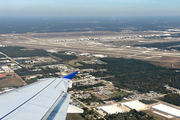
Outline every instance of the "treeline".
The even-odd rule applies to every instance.
[[[141,99],[143,100],[138,100],[141,102],[145,104],[150,104],[157,103],[159,101],[151,100],[147,100]]]
[[[36,82],[37,82],[37,78],[34,78],[30,80],[25,80],[26,83],[29,84]]]
[[[99,71],[91,73],[92,75],[98,77],[107,76],[108,74],[108,72],[106,71],[101,72],[103,71]]]
[[[180,94],[170,93],[172,94],[168,94],[166,95],[162,98],[159,99],[166,102],[167,102],[171,104],[173,104],[179,106],[180,106]]]
[[[119,96],[112,97],[107,100],[115,100],[116,102],[121,101],[122,101],[123,97],[126,97],[124,96],[119,95]]]
[[[180,45],[180,41],[175,41],[177,42],[160,42],[148,44],[134,45],[134,47],[140,46],[141,47],[148,47],[148,48],[152,47],[162,49],[166,49],[168,47],[176,45]]]
[[[6,57],[4,55],[0,54],[0,58]]]
[[[34,63],[33,68],[40,66],[43,66],[56,64],[64,64],[64,62],[62,61],[55,61],[57,62],[53,62],[41,63],[35,64]],[[22,62],[19,63],[24,64]]]
[[[61,52],[57,53],[53,53],[52,55],[60,58],[65,61],[74,60],[72,59],[77,59],[79,58],[75,55],[66,55]]]
[[[107,67],[107,65],[105,64],[87,64],[82,62],[78,62],[83,66],[78,66],[78,68],[83,69],[91,68],[94,69],[106,69]]]
[[[54,69],[50,68],[46,67],[48,68],[43,69],[45,68],[40,68],[43,70],[39,71],[32,71],[32,69],[24,68],[16,70],[15,71],[18,75],[23,76],[31,75],[40,74],[46,74],[58,72],[60,71],[58,69]]]
[[[153,116],[150,116],[148,115],[144,112],[140,111],[139,112],[135,110],[131,110],[130,112],[126,113],[121,113],[109,115],[106,115],[104,118],[107,120],[155,120]]]
[[[178,51],[180,51],[180,46],[175,47],[174,45],[174,47],[170,47],[166,48],[166,50],[170,50],[174,49]]]
[[[175,72],[175,70],[170,70],[163,67],[157,66],[144,61],[137,60],[133,59],[115,58],[101,58],[102,61],[107,63],[108,64],[98,65],[93,65],[85,64],[84,62],[83,66],[79,66],[83,68],[85,67],[87,68],[100,69],[107,69],[107,71],[94,72],[90,74],[100,77],[98,76],[113,76],[115,77],[106,78],[106,80],[111,81],[113,82],[116,87],[123,88],[131,90],[137,90],[145,93],[153,90],[162,93],[166,93],[170,92],[163,87],[167,84],[173,87],[178,88],[180,89],[180,83],[179,81],[180,77],[180,73]]]
[[[105,86],[103,83],[96,83],[98,84],[90,85],[79,86],[77,85],[73,85],[72,88],[69,89],[69,91],[74,90],[83,90],[88,88],[92,89],[92,87]]]
[[[0,47],[0,51],[6,54],[10,57],[24,57],[39,56],[47,56],[47,52],[46,51],[41,49],[29,50],[20,50],[22,49],[26,49],[23,47],[19,47],[9,46],[7,47]]]

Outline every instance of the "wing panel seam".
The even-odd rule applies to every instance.
[[[9,115],[22,106],[28,102],[40,93],[50,85],[57,79],[55,79],[45,87],[42,89],[37,93],[33,96],[20,105],[8,113],[2,117],[0,119],[1,120]]]

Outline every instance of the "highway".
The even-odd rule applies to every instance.
[[[0,54],[4,55],[5,57],[9,59],[13,62],[16,63],[16,64],[21,66],[17,61],[13,60],[13,59],[2,52],[0,52]]]

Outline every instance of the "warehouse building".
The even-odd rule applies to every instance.
[[[107,114],[114,114],[121,113],[125,112],[123,109],[119,108],[117,104],[112,105],[104,106],[103,106],[95,108],[98,110],[101,110]]]
[[[160,104],[156,105],[151,107],[151,108],[157,111],[170,115],[174,117],[180,118],[180,110],[166,105]]]
[[[143,109],[147,108],[147,106],[146,105],[142,103],[137,100],[133,101],[127,102],[124,103],[121,103],[121,105],[126,107],[130,109],[142,110]]]

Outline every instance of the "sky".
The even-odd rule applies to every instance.
[[[0,16],[112,16],[163,16],[180,16],[180,0],[0,0]]]

